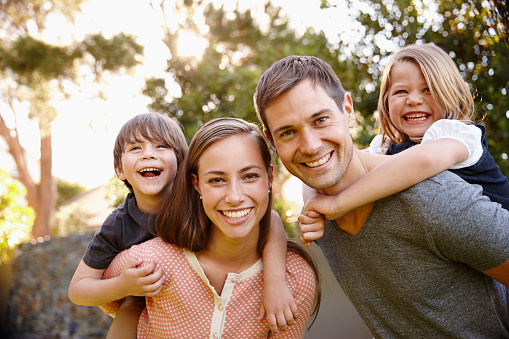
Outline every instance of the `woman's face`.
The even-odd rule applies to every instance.
[[[212,145],[203,153],[198,161],[198,176],[193,175],[193,184],[202,197],[202,201],[206,214],[215,226],[212,231],[213,237],[222,236],[231,239],[251,238],[257,242],[259,231],[259,222],[268,208],[269,195],[268,191],[272,181],[272,170],[268,173],[259,150],[254,142],[245,135],[234,135]]]

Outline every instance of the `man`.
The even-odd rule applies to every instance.
[[[509,212],[484,197],[479,186],[468,184],[452,173],[445,171],[402,192],[359,208],[334,221],[326,221],[324,236],[318,242],[336,278],[375,337],[388,338],[509,338],[509,324],[505,286],[509,286]],[[352,101],[329,65],[316,57],[290,56],[275,63],[260,79],[254,98],[258,116],[270,141],[287,169],[309,186],[327,195],[336,195],[373,169],[379,161],[379,156],[355,150],[349,131],[355,124],[355,115]]]

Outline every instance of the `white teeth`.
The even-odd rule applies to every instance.
[[[141,173],[148,171],[161,171],[160,169],[156,168],[147,168],[140,170],[140,174]]]
[[[420,114],[418,115],[411,115],[405,116],[405,120],[413,121],[424,120],[428,117],[427,116],[426,114]]]
[[[231,219],[236,219],[241,218],[248,214],[251,210],[251,208],[250,208],[239,211],[234,212],[226,211],[222,211],[223,214],[227,217]]]
[[[331,155],[330,154],[330,153],[326,155],[326,156],[319,160],[314,162],[308,163],[304,163],[309,167],[316,167],[321,165],[325,163],[329,160]]]

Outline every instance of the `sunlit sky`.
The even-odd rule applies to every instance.
[[[135,115],[147,111],[146,105],[151,101],[140,93],[146,76],[165,76],[164,70],[169,53],[161,40],[163,33],[160,26],[161,19],[144,0],[91,0],[82,6],[83,14],[78,16],[76,22],[76,29],[62,29],[62,20],[57,17],[52,20],[43,36],[45,40],[64,44],[73,38],[80,39],[86,34],[100,31],[108,38],[121,31],[138,36],[138,42],[145,46],[144,64],[138,68],[134,77],[126,75],[107,78],[107,86],[104,91],[108,98],[106,102],[90,97],[92,92],[83,86],[71,101],[53,103],[60,113],[53,125],[53,174],[70,182],[78,182],[89,188],[97,187],[114,176],[112,154],[113,142],[122,124]],[[337,0],[338,8],[325,11],[319,9],[320,0],[301,1],[297,4],[292,0],[272,0],[273,4],[281,5],[292,20],[294,26],[303,30],[307,26],[313,26],[332,34],[344,30],[351,25],[345,11],[341,9],[343,0]],[[22,114],[18,117],[18,123],[21,127],[19,132],[21,141],[24,146],[35,159],[39,157],[39,137],[34,123]],[[188,36],[181,40],[188,44],[179,45],[179,52],[189,54],[199,53],[205,43]],[[248,5],[263,10],[263,1],[241,1],[241,5]],[[225,6],[233,6],[237,1],[224,0]]]

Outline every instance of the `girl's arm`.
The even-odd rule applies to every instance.
[[[86,265],[82,260],[79,264],[70,283],[69,292],[69,299],[74,303],[78,305],[89,306],[97,306],[121,299],[129,295],[148,296],[157,295],[161,289],[164,278],[162,270],[156,268],[155,262],[151,262],[144,266],[138,267],[141,263],[141,259],[129,258],[117,276],[110,279],[102,279],[105,270],[99,269],[94,269]]]
[[[469,151],[463,143],[457,140],[449,138],[444,138],[414,146],[396,155],[382,157],[382,162],[359,180],[336,196],[328,196],[321,194],[314,195],[305,204],[303,211],[304,216],[309,211],[315,211],[322,214],[329,220],[334,220],[356,208],[404,190],[451,167],[456,164],[468,158]]]
[[[293,296],[287,285],[286,278],[286,268],[287,238],[280,217],[277,212],[272,211],[270,230],[269,236],[262,255],[264,275],[264,285],[262,299],[262,304],[260,310],[259,319],[262,319],[266,315],[273,334],[277,334],[280,330],[286,330],[287,325],[291,325],[298,316],[298,308]]]

